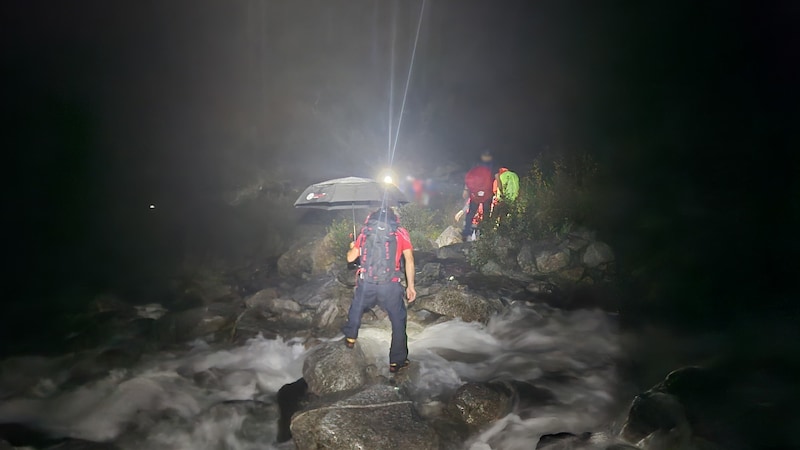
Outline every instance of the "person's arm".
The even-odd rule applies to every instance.
[[[462,194],[462,198],[465,200],[469,199],[469,190],[465,184],[465,186]]]
[[[413,251],[412,249],[405,249],[402,253],[405,259],[405,272],[407,285],[406,290],[406,294],[409,303],[414,302],[416,298],[415,281],[414,277],[415,275],[415,269]]]
[[[353,262],[358,258],[360,254],[360,248],[355,246],[355,242],[351,242],[350,247],[346,254],[346,258],[348,263],[352,263]]]

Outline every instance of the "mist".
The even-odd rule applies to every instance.
[[[144,285],[165,284],[190,252],[245,253],[266,235],[285,236],[303,216],[292,209],[268,209],[264,198],[292,198],[309,183],[342,176],[374,176],[388,165],[400,173],[461,177],[483,149],[492,149],[498,162],[524,173],[532,159],[589,153],[604,167],[604,183],[597,193],[600,231],[616,246],[624,270],[643,270],[649,275],[627,307],[639,314],[701,327],[711,318],[725,324],[748,319],[755,305],[775,316],[792,316],[796,309],[789,301],[792,270],[783,257],[796,251],[797,195],[796,158],[787,153],[783,137],[797,121],[792,85],[797,78],[787,32],[796,6],[777,4],[749,9],[724,3],[644,5],[638,3],[430,1],[403,2],[309,0],[300,2],[245,1],[241,2],[6,2],[2,7],[2,62],[6,161],[7,261],[8,321],[37,312],[68,310],[74,298],[88,298],[100,291],[128,292],[134,301],[156,301],[162,293],[143,290]]]

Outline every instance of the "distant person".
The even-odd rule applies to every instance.
[[[519,194],[519,178],[517,174],[505,167],[501,167],[495,176],[496,184],[497,185],[496,196],[499,202],[504,203],[510,203],[516,201]]]
[[[414,275],[415,269],[412,244],[407,230],[399,225],[399,220],[391,208],[381,208],[369,215],[358,237],[351,244],[346,256],[348,263],[360,260],[361,265],[357,272],[357,279],[354,297],[349,310],[347,324],[341,329],[345,336],[345,344],[349,349],[355,346],[363,312],[372,308],[377,304],[388,314],[392,329],[392,334],[389,355],[389,372],[394,373],[409,365],[406,328],[407,322],[407,310],[404,301],[404,292],[410,304],[415,301],[416,296]],[[406,284],[405,291],[401,282],[401,256],[404,260]]]
[[[507,216],[512,210],[513,203],[517,200],[519,193],[519,177],[515,172],[511,171],[505,167],[501,167],[495,175],[494,186],[494,196],[492,206],[492,211],[491,216],[496,218],[498,221],[503,217]]]
[[[493,183],[494,179],[491,167],[492,159],[491,153],[485,151],[481,156],[481,162],[468,171],[465,177],[465,186],[462,196],[464,200],[467,200],[464,227],[462,231],[462,241],[466,242],[471,239],[482,217],[488,215],[491,208],[493,193]],[[475,220],[477,215],[478,221]]]
[[[429,202],[429,196],[428,191],[430,180],[409,176],[414,202],[423,206],[427,206]]]

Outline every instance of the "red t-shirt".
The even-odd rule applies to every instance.
[[[413,248],[408,231],[402,227],[398,227],[395,234],[397,241],[397,250],[395,258],[395,269],[400,271],[400,263],[403,251],[407,249],[413,250]],[[366,238],[366,236],[363,229],[354,244],[354,247],[360,250]],[[393,281],[399,281],[398,279]]]

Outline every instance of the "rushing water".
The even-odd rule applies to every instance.
[[[303,341],[255,338],[242,346],[222,348],[195,341],[183,351],[161,352],[143,357],[135,366],[113,370],[102,378],[72,386],[63,359],[19,358],[4,361],[0,370],[0,423],[23,423],[55,435],[115,443],[123,449],[258,449],[293,448],[292,443],[275,444],[278,416],[275,395],[280,387],[302,377],[302,365],[307,351]],[[563,311],[540,305],[515,305],[486,324],[468,323],[456,320],[425,327],[409,323],[409,354],[420,375],[413,377],[410,391],[419,409],[434,411],[446,396],[467,381],[522,380],[551,391],[558,400],[547,406],[538,406],[534,412],[518,408],[465,445],[471,449],[530,449],[543,433],[598,431],[612,424],[629,398],[620,398],[616,364],[621,352],[615,316],[596,310]],[[379,367],[385,367],[389,340],[388,321],[363,327],[358,344]]]

